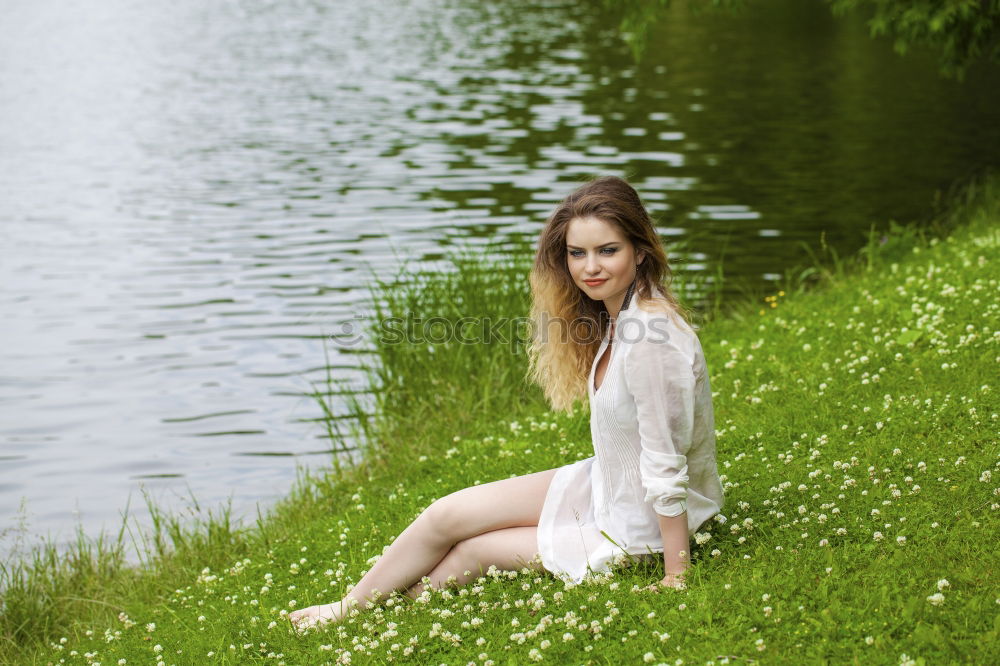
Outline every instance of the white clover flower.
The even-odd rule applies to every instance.
[[[643,657],[643,661],[646,663],[650,663],[654,661],[655,659],[655,655],[651,652],[646,652]]]
[[[927,597],[928,602],[935,606],[939,606],[943,604],[945,600],[945,596],[939,592],[934,594]]]
[[[937,581],[936,585],[939,591],[943,591],[945,589],[951,587],[950,582],[946,579],[941,579]]]

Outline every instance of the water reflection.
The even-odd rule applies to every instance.
[[[692,15],[678,6],[650,34],[650,48],[638,64],[606,21],[578,3],[418,1],[158,3],[112,0],[94,4],[15,1],[0,29],[0,182],[3,186],[0,313],[4,319],[0,389],[0,494],[6,526],[25,496],[32,530],[68,536],[77,517],[89,533],[116,524],[127,497],[141,483],[170,506],[189,490],[206,506],[231,496],[238,516],[285,492],[298,464],[323,465],[336,445],[318,423],[311,383],[324,381],[323,336],[359,313],[370,274],[390,274],[403,256],[433,261],[454,244],[535,235],[548,212],[579,180],[596,173],[624,174],[641,190],[666,240],[691,239],[681,269],[713,272],[725,247],[725,274],[765,284],[796,260],[800,241],[815,243],[821,229],[841,252],[857,246],[870,222],[922,215],[935,189],[1000,155],[994,74],[973,72],[964,86],[938,78],[932,61],[902,60],[868,38],[863,26],[833,20],[823,6],[781,1],[745,13]],[[343,392],[362,385],[353,352],[332,359]]]

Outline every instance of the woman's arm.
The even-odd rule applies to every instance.
[[[684,587],[684,573],[690,564],[687,506],[688,469],[686,456],[693,440],[696,382],[692,361],[685,349],[668,335],[650,334],[635,344],[626,360],[626,385],[635,400],[641,448],[638,469],[647,500],[657,515],[664,551],[665,577],[653,590],[661,586]]]
[[[650,587],[654,589],[659,585],[678,588],[683,588],[685,584],[683,575],[690,564],[690,554],[687,517],[686,512],[673,516],[658,515],[659,525],[664,547],[664,564],[665,576],[661,582]]]

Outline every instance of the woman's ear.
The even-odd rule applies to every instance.
[[[636,265],[637,267],[644,261],[645,257],[645,252],[643,251],[639,251],[637,258]]]

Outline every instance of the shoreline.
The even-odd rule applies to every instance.
[[[399,601],[324,632],[297,638],[280,621],[290,608],[328,601],[358,578],[386,542],[436,497],[470,484],[557,466],[589,455],[586,409],[567,415],[550,414],[507,349],[475,347],[444,355],[405,345],[381,347],[379,417],[363,426],[371,448],[357,466],[303,473],[290,492],[251,528],[235,529],[224,509],[195,526],[161,514],[141,568],[125,568],[107,544],[79,542],[65,557],[36,552],[24,585],[8,587],[3,606],[0,660],[21,663],[214,660],[236,663],[271,657],[276,663],[386,661],[408,658],[475,661],[641,658],[651,661],[773,658],[788,649],[813,659],[899,661],[901,653],[936,661],[982,661],[1000,641],[988,618],[998,613],[996,557],[987,546],[997,533],[1000,482],[996,372],[1000,325],[996,293],[1000,239],[1000,179],[988,178],[967,187],[939,237],[900,227],[853,257],[814,267],[820,285],[793,282],[763,302],[745,303],[699,329],[714,388],[720,472],[726,476],[726,516],[693,551],[692,587],[686,593],[644,596],[630,588],[655,578],[655,565],[615,573],[602,582],[567,588],[550,576],[491,574],[465,592],[435,593],[423,609]],[[373,297],[388,298],[383,314],[411,310],[447,313],[457,294],[465,312],[508,316],[523,307],[527,285],[496,278],[523,270],[523,263],[508,259],[501,270],[481,270],[482,259],[469,255],[452,281],[420,277],[404,288],[373,285]],[[441,412],[446,404],[461,414],[456,420]],[[406,477],[399,474],[401,454],[407,456]]]

